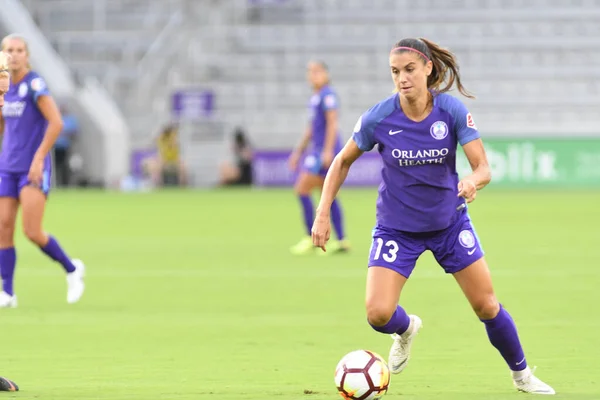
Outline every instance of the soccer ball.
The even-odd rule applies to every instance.
[[[374,352],[365,350],[358,350],[349,353],[342,358],[336,367],[334,380],[337,388],[341,396],[347,400],[374,400],[381,399],[387,391],[390,381],[390,372],[387,364],[381,356]]]

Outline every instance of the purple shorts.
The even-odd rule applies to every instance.
[[[22,173],[0,172],[0,197],[10,197],[18,199],[21,191],[26,186],[31,185],[31,183],[28,179],[28,173]],[[51,169],[47,169],[43,171],[42,185],[38,188],[47,196],[48,196],[50,189]]]
[[[319,175],[325,177],[329,169],[322,166],[321,156],[320,153],[311,152],[304,158],[303,167],[302,169],[306,172],[313,175]]]
[[[453,224],[444,230],[427,233],[413,233],[395,230],[377,225],[373,231],[373,243],[371,247],[368,266],[375,266],[388,268],[408,278],[414,269],[417,260],[426,250],[430,250],[441,267],[448,273],[456,273],[483,257],[484,253],[474,228],[468,215],[467,210],[463,210]]]

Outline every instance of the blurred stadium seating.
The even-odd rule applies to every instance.
[[[80,76],[96,75],[121,108],[131,129],[133,149],[145,146],[163,123],[170,118],[170,94],[176,89],[199,87],[214,91],[216,97],[214,118],[223,122],[226,131],[238,124],[244,125],[261,148],[288,148],[295,143],[305,123],[305,107],[309,92],[304,75],[306,60],[318,57],[329,64],[342,102],[341,126],[347,138],[358,115],[392,90],[387,68],[387,52],[396,40],[409,36],[425,36],[454,51],[459,59],[466,86],[478,96],[476,101],[466,101],[482,131],[491,136],[547,136],[598,135],[597,112],[600,105],[600,53],[598,49],[600,41],[600,1],[590,0],[570,3],[554,0],[426,0],[414,2],[387,0],[237,0],[231,1],[155,0],[23,0],[39,26],[68,65]]]

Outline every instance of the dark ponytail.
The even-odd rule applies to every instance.
[[[392,52],[397,52],[415,50],[425,62],[431,60],[433,64],[432,72],[428,77],[427,84],[428,88],[432,89],[439,93],[450,91],[455,83],[459,92],[466,97],[471,98],[475,97],[465,89],[461,81],[458,63],[453,53],[448,50],[442,48],[437,44],[424,38],[415,39],[415,38],[402,39],[402,40],[395,44]]]

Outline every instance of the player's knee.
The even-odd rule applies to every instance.
[[[295,190],[296,195],[301,196],[305,196],[310,195],[310,189],[307,185],[302,182],[298,182],[294,187],[294,192]]]
[[[24,229],[24,233],[27,238],[32,242],[36,244],[41,246],[45,244],[44,242],[45,240],[45,236],[41,229],[25,226]]]
[[[10,245],[12,242],[14,234],[14,219],[6,217],[0,216],[0,245]]]
[[[495,318],[499,311],[500,307],[498,302],[495,296],[492,294],[483,297],[472,306],[476,314],[480,319],[487,320]]]
[[[0,246],[4,247],[12,245],[14,234],[14,225],[10,223],[5,223],[4,221],[0,221]]]
[[[396,307],[391,307],[378,303],[371,302],[367,302],[366,306],[367,316],[368,323],[374,326],[384,326],[389,322],[392,317]]]

